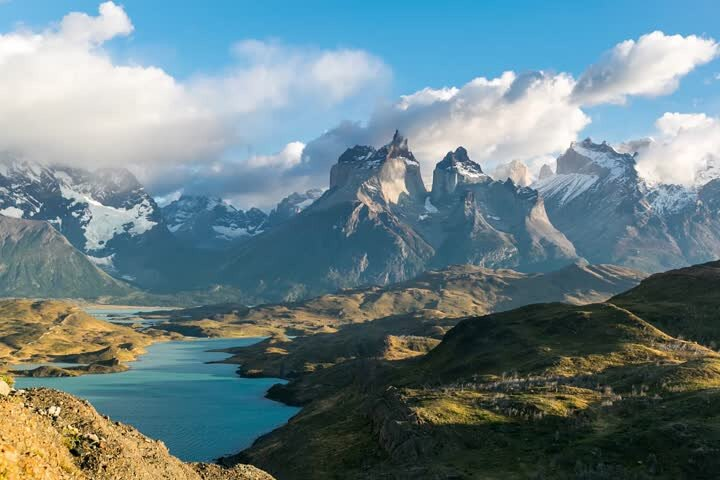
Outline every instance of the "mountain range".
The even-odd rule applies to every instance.
[[[496,168],[492,177],[461,147],[449,152],[434,168],[432,186],[428,191],[407,140],[396,132],[390,143],[380,148],[359,145],[346,150],[331,169],[328,189],[290,194],[268,213],[255,208],[241,210],[220,199],[186,194],[161,208],[131,173],[122,169],[87,170],[48,166],[7,157],[0,162],[0,215],[48,222],[90,261],[110,275],[143,289],[161,293],[229,287],[243,301],[255,302],[292,300],[364,285],[385,285],[410,279],[429,269],[439,269],[455,264],[469,264],[489,268],[510,268],[523,272],[547,272],[584,258],[592,264],[616,264],[651,273],[720,257],[720,179],[712,167],[698,175],[697,185],[689,187],[646,182],[636,171],[636,155],[618,151],[606,143],[574,142],[557,160],[557,168],[546,165],[532,184],[526,167],[518,160]],[[42,287],[33,292],[43,297]]]

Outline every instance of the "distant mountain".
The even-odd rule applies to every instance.
[[[577,258],[573,245],[548,220],[542,200],[535,190],[517,186],[511,180],[497,181],[482,173],[481,167],[469,158],[464,148],[460,147],[454,152],[450,153],[436,166],[433,177],[432,203],[426,203],[424,212],[417,217],[419,222],[407,217],[419,233],[434,246],[434,255],[431,264],[437,268],[452,264],[472,264],[495,268],[511,268],[523,271],[546,271],[558,268],[571,262]]]
[[[518,160],[514,160],[508,163],[499,165],[494,169],[493,176],[495,179],[503,181],[508,180],[512,180],[514,184],[524,187],[530,186],[532,182],[532,177],[528,168],[524,163]]]
[[[462,148],[448,154],[436,167],[433,191],[429,195],[422,181],[419,164],[408,147],[407,141],[396,132],[391,142],[378,150],[369,146],[356,146],[343,153],[331,170],[329,190],[294,217],[250,239],[230,253],[232,260],[222,267],[219,283],[229,283],[251,294],[261,293],[269,300],[287,300],[359,285],[376,284],[383,285],[409,279],[429,268],[438,268],[455,263],[467,263],[488,267],[508,267],[531,271],[549,270],[575,261],[577,257],[572,245],[548,220],[542,201],[534,190],[515,186],[511,181],[501,182],[492,181]]]
[[[592,262],[620,264],[651,272],[720,258],[720,183],[710,169],[703,174],[701,184],[694,187],[661,184],[657,185],[647,184],[637,173],[635,156],[628,153],[619,153],[606,143],[597,144],[588,139],[573,144],[557,161],[556,175],[547,175],[532,185],[543,197],[550,220],[574,245],[578,253]]]
[[[303,193],[294,193],[282,199],[269,215],[269,225],[276,225],[284,221],[289,219],[298,214],[322,196],[323,191],[319,189],[310,189]]]
[[[46,222],[18,219],[0,216],[0,296],[21,297],[90,298],[127,295],[133,291],[131,287],[113,278],[97,267],[84,255],[70,244],[67,239]]]
[[[174,201],[162,208],[162,215],[169,231],[188,244],[203,248],[222,248],[233,242],[258,234],[265,228],[268,218],[267,214],[256,208],[252,208],[247,211],[239,210],[221,199],[202,196],[183,195],[179,199]]]
[[[113,275],[146,288],[169,290],[192,287],[209,281],[203,273],[210,261],[208,256],[179,242],[167,229],[159,207],[133,175],[125,169],[99,169],[92,172],[81,169],[47,165],[6,157],[0,158],[0,214],[9,217],[47,221],[99,267]]]

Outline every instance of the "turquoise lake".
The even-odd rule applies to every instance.
[[[200,339],[187,341],[160,343],[150,346],[147,354],[130,364],[131,370],[122,373],[64,378],[17,378],[17,388],[44,386],[62,390],[90,401],[97,410],[115,420],[132,425],[149,437],[164,441],[171,453],[186,461],[209,461],[221,456],[236,453],[249,446],[259,436],[287,422],[299,410],[264,398],[267,389],[274,384],[283,382],[277,379],[246,379],[238,377],[235,365],[204,363],[225,359],[228,354],[207,351],[252,344],[260,339]]]

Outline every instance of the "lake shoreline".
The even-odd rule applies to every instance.
[[[30,388],[40,386],[57,389],[88,400],[102,413],[118,421],[132,425],[150,437],[164,440],[175,456],[187,461],[210,461],[236,454],[251,446],[258,438],[286,424],[300,410],[267,397],[268,389],[286,380],[277,378],[247,379],[238,376],[234,365],[217,362],[219,354],[228,355],[222,352],[210,352],[211,349],[249,344],[250,339],[227,338],[217,339],[194,338],[151,345],[147,353],[134,362],[130,370],[112,375],[88,375],[66,378],[41,378],[17,377],[17,388]],[[201,417],[196,414],[200,411],[204,412]]]

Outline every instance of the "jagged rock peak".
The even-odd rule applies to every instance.
[[[618,178],[635,171],[635,157],[631,154],[618,152],[606,142],[598,144],[593,142],[589,137],[580,142],[572,142],[567,151],[557,159],[557,174],[579,173],[603,176],[608,175],[612,178]]]
[[[485,175],[482,170],[481,166],[469,158],[467,150],[464,147],[460,146],[453,152],[448,152],[441,162],[437,164],[437,169],[449,170],[453,170],[465,176]]]
[[[433,176],[433,180],[432,195],[433,199],[438,200],[451,193],[460,185],[467,185],[480,183],[491,180],[482,170],[480,165],[470,159],[466,149],[460,145],[454,152],[448,152],[444,158],[436,165]]]
[[[386,160],[392,158],[400,158],[404,159],[409,163],[419,165],[408,146],[408,140],[404,137],[396,130],[391,141],[379,149],[376,149],[371,146],[365,146],[357,145],[346,150],[339,158],[338,163],[362,163],[362,166],[367,168],[378,167]]]
[[[549,164],[543,164],[539,172],[538,180],[542,180],[551,177],[555,174],[552,168]]]
[[[523,187],[529,186],[533,181],[528,168],[521,160],[512,160],[511,162],[499,165],[495,168],[493,176],[496,180],[502,181],[511,180],[515,185]]]
[[[340,157],[337,164],[332,167],[330,174],[330,189],[348,184],[349,180],[353,184],[359,184],[378,174],[382,183],[386,185],[390,182],[395,182],[401,177],[405,177],[403,181],[407,186],[401,189],[421,194],[425,192],[420,175],[420,165],[408,147],[408,141],[396,130],[391,142],[376,150],[370,146],[361,146],[357,145],[345,151]]]

